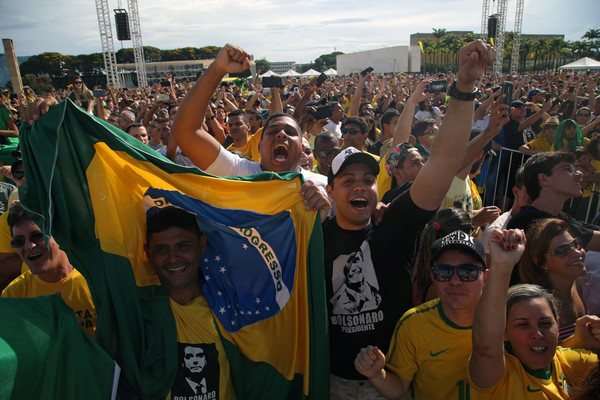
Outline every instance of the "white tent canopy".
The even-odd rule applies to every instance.
[[[285,77],[296,76],[301,76],[301,74],[292,69],[289,70],[279,76]]]
[[[321,73],[313,69],[309,69],[309,70],[303,73],[302,76],[317,76]]]
[[[269,70],[263,74],[262,74],[258,77],[269,77],[275,75],[275,73],[271,70]]]
[[[565,65],[559,67],[559,69],[581,70],[590,69],[600,69],[600,62],[590,58],[586,57],[575,61]]]
[[[323,72],[324,74],[328,76],[332,76],[337,75],[337,71],[335,69],[331,68]]]

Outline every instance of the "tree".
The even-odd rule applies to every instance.
[[[263,59],[256,60],[256,68],[257,74],[261,74],[266,72],[270,70],[271,69],[271,65],[265,58],[261,58]],[[257,71],[261,71],[260,73]]]
[[[534,70],[537,70],[538,62],[538,60],[543,60],[543,59],[546,54],[548,50],[548,44],[546,40],[541,38],[534,42],[532,50],[533,50],[534,54]]]
[[[336,60],[336,56],[345,53],[337,51],[329,54],[325,54],[320,56],[316,59],[315,58],[314,67],[315,69],[322,72],[330,68],[337,68]]]
[[[446,29],[441,28],[435,29],[437,28],[432,28],[432,34],[436,39],[436,64],[440,63],[440,59],[439,57],[440,53],[442,53],[446,51],[446,50],[445,46],[441,43],[441,39],[446,35]],[[437,69],[439,70],[439,65]]]
[[[566,47],[567,43],[562,38],[558,37],[552,40],[549,44],[549,48],[550,56],[551,54],[553,60],[552,67],[555,71],[558,67],[558,63],[559,57],[563,49]]]
[[[156,62],[161,61],[160,54],[160,49],[150,46],[143,46],[144,56],[145,61],[148,62]]]
[[[27,74],[22,77],[22,81],[24,86],[29,86],[32,90],[38,94],[46,93],[50,91],[54,88],[52,84],[52,79],[46,76],[38,77],[32,74]]]
[[[600,47],[600,29],[590,29],[581,37],[589,40],[590,46],[591,49],[595,49],[597,53]]]
[[[116,57],[117,63],[134,63],[135,59],[134,55],[133,48],[121,48],[115,53]]]
[[[522,65],[520,69],[522,71],[526,71],[527,64],[527,60],[528,60],[533,48],[533,42],[531,39],[523,38],[521,40],[519,51],[519,57],[522,63]]]
[[[196,59],[212,59],[216,58],[217,53],[221,50],[222,47],[214,46],[207,46],[197,49],[196,54]]]

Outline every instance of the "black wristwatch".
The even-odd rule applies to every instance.
[[[454,81],[451,85],[448,92],[448,95],[452,98],[463,101],[472,101],[475,99],[475,95],[477,90],[476,88],[473,92],[463,92],[457,89],[456,85],[456,81]]]

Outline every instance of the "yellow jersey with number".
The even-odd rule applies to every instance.
[[[467,400],[469,390],[467,368],[472,349],[471,334],[471,327],[462,327],[458,326],[448,319],[443,312],[440,299],[435,299],[407,311],[397,324],[386,358],[386,368],[393,372],[402,379],[413,383],[415,400],[424,399]]]

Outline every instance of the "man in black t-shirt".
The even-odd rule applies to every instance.
[[[387,351],[395,324],[405,311],[412,307],[412,289],[410,265],[415,249],[415,238],[439,206],[465,156],[473,115],[473,99],[471,95],[476,81],[494,60],[494,50],[482,41],[476,41],[464,47],[460,54],[461,64],[456,81],[450,89],[451,99],[444,122],[432,146],[430,159],[421,170],[410,189],[391,202],[378,225],[373,225],[370,220],[378,199],[376,178],[380,168],[373,157],[352,147],[343,150],[332,162],[328,180],[328,194],[335,204],[336,217],[327,219],[323,225],[325,248],[325,272],[329,319],[331,375],[331,399],[380,398],[376,389],[354,369],[353,360],[363,346],[377,345],[383,352]],[[353,299],[361,300],[351,306]]]

